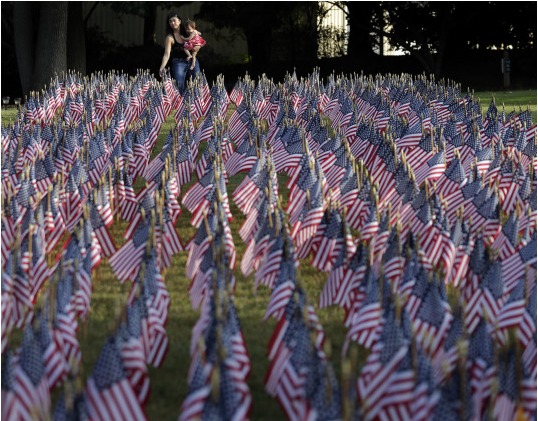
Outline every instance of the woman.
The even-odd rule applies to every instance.
[[[194,70],[189,69],[189,59],[183,48],[184,44],[181,37],[188,37],[185,29],[181,23],[181,19],[176,12],[171,12],[167,18],[167,35],[165,39],[165,48],[164,53],[159,71],[159,75],[162,77],[164,73],[164,69],[170,58],[172,59],[171,68],[171,73],[177,84],[178,89],[181,94],[185,91],[186,76],[195,76],[200,70],[199,61],[195,60]],[[196,60],[197,51],[193,51],[192,54]]]

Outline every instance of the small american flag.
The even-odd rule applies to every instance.
[[[91,418],[97,420],[107,420],[120,418],[127,419],[145,420],[147,418],[129,381],[126,376],[125,369],[121,359],[121,355],[113,338],[109,338],[103,347],[98,358],[93,371],[87,382],[86,389],[86,397],[88,408],[88,412]]]
[[[13,372],[14,380],[14,384],[13,388],[18,404],[18,408],[24,419],[42,418],[46,417],[50,410],[51,404],[49,389],[47,378],[46,369],[43,360],[43,351],[40,344],[33,331],[33,327],[29,325],[24,330],[19,359],[16,367]]]

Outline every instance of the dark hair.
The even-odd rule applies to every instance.
[[[168,34],[172,34],[173,32],[173,31],[169,24],[169,20],[174,17],[177,17],[182,23],[182,20],[180,16],[179,16],[177,12],[171,12],[167,15],[166,22],[166,31],[164,31]]]
[[[188,36],[188,34],[186,29],[186,25],[184,21],[181,21],[180,28],[179,27],[180,35],[183,37],[187,38]]]

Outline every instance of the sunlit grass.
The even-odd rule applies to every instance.
[[[495,102],[496,106],[500,111],[504,107],[505,111],[507,114],[511,111],[517,112],[528,109],[531,111],[533,121],[536,125],[537,113],[537,90],[518,90],[516,91],[481,91],[475,93],[475,97],[480,99],[483,114],[490,105],[492,98]]]

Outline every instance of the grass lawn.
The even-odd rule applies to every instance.
[[[517,91],[487,91],[475,92],[475,96],[479,98],[483,112],[487,109],[492,99],[494,99],[496,105],[499,110],[504,106],[507,114],[514,109],[516,111],[529,109],[533,116],[533,123],[536,124],[537,112],[537,90],[519,90]]]
[[[201,313],[191,308],[188,291],[190,282],[185,275],[187,252],[182,252],[174,256],[171,265],[165,273],[165,282],[171,298],[167,328],[170,341],[169,351],[162,368],[150,368],[151,382],[151,397],[146,408],[149,419],[163,421],[176,420],[180,412],[180,407],[187,393],[187,373],[189,368],[191,331]],[[262,321],[271,293],[264,285],[254,292],[253,276],[245,277],[240,273],[239,265],[245,249],[238,232],[245,218],[233,203],[231,194],[246,175],[243,173],[230,178],[228,194],[233,215],[232,228],[237,255],[235,302],[252,365],[249,384],[253,400],[251,420],[272,420],[284,418],[284,413],[275,399],[266,394],[264,388],[264,378],[268,368],[267,347],[276,324],[274,320]],[[90,317],[85,321],[80,322],[79,337],[83,358],[83,370],[82,375],[84,379],[91,374],[94,364],[107,336],[114,333],[117,318],[129,291],[129,285],[121,285],[112,272],[106,259],[93,274],[92,308]],[[344,315],[343,310],[336,308],[317,309],[318,298],[328,275],[313,270],[308,261],[302,261],[298,271],[298,278],[315,308],[327,338],[327,351],[337,375],[341,379],[341,351],[346,332],[342,322]],[[498,109],[504,103],[506,112],[529,107],[533,114],[533,122],[536,122],[536,90],[506,92],[475,92],[475,96],[480,98],[484,112],[489,105],[491,98],[495,98]],[[193,236],[194,230],[189,223],[191,215],[184,208],[176,228],[184,244]],[[123,244],[122,234],[127,225],[119,219],[112,227],[113,237],[118,247]],[[174,120],[171,116],[163,126],[154,155],[158,153]],[[15,108],[2,110],[2,126],[7,124],[15,117]],[[281,195],[287,198],[286,176],[279,178]],[[190,186],[183,186],[180,198],[185,194]]]

